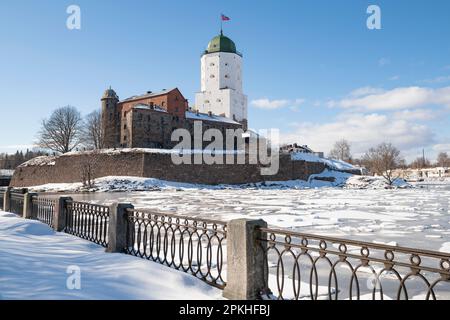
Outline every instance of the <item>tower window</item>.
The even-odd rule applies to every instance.
[[[211,68],[212,67],[216,65],[214,63],[210,63]]]
[[[228,63],[225,63],[225,66],[228,66]]]
[[[225,78],[229,78],[229,75],[225,75]]]
[[[212,74],[211,73],[210,78],[215,78],[215,76],[216,75]]]

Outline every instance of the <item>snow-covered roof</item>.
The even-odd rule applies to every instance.
[[[121,101],[122,102],[127,102],[138,99],[147,98],[148,98],[161,95],[166,94],[172,91],[178,89],[176,88],[171,88],[171,89],[159,91],[160,92],[149,92],[145,94],[132,96],[126,99]]]
[[[151,110],[160,112],[164,112],[167,113],[167,110],[166,110],[159,106],[153,106],[153,107],[149,105],[145,104],[138,104],[134,106],[133,109],[146,110]]]
[[[241,124],[229,118],[222,116],[212,114],[212,115],[207,114],[203,113],[199,113],[188,111],[186,113],[186,118],[188,119],[204,121],[213,121],[226,123],[235,124]]]

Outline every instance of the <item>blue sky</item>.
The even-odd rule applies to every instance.
[[[450,152],[450,23],[450,2],[445,0],[421,1],[368,1],[358,0],[340,1],[258,0],[236,1],[170,1],[42,0],[38,1],[2,0],[0,4],[0,64],[1,122],[0,152],[9,152],[32,145],[41,122],[55,108],[69,104],[77,107],[85,114],[99,107],[101,94],[110,84],[122,98],[150,90],[178,87],[191,102],[200,86],[200,55],[210,39],[219,32],[219,17],[222,12],[232,19],[224,27],[224,33],[233,39],[244,56],[244,91],[249,97],[249,124],[253,129],[280,128],[284,141],[295,141],[309,145],[314,149],[327,152],[336,140],[345,138],[351,142],[354,153],[358,155],[381,141],[394,142],[409,161],[419,155],[423,147],[432,160],[439,150]],[[371,4],[379,5],[382,13],[382,30],[370,30],[366,27],[367,7]],[[66,25],[66,9],[71,3],[81,7],[81,30],[67,30]]]

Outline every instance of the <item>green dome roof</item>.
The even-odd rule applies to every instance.
[[[210,53],[223,52],[234,53],[240,55],[242,55],[236,50],[236,46],[234,42],[229,38],[223,35],[223,33],[221,30],[221,34],[213,38],[209,43],[207,49],[204,53],[206,54]]]

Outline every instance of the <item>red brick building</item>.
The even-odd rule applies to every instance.
[[[111,89],[106,90],[102,98],[102,118],[105,148],[160,148],[169,149],[178,143],[171,141],[172,132],[177,129],[184,128],[191,132],[193,137],[194,122],[201,122],[203,130],[212,129],[218,129],[223,132],[227,129],[236,129],[243,128],[242,124],[238,122],[220,115],[215,115],[211,113],[206,114],[200,113],[196,110],[189,110],[188,102],[177,88],[155,92],[148,92],[142,95],[131,97],[121,101],[115,91]]]

